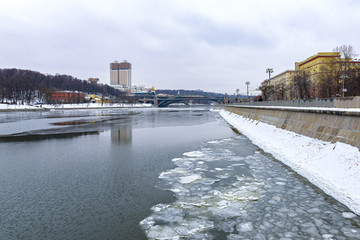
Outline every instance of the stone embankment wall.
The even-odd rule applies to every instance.
[[[241,105],[233,106],[228,106],[222,108],[226,110],[250,119],[270,124],[283,129],[314,138],[326,141],[333,142],[340,141],[356,147],[360,149],[360,112],[354,112],[343,110],[334,110],[328,109],[314,110],[303,108],[303,109],[274,107],[248,106]]]

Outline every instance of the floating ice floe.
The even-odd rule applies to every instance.
[[[177,167],[168,171],[161,173],[159,177],[161,181],[160,188],[171,190],[175,195],[177,199],[175,202],[168,204],[158,204],[152,208],[152,214],[141,222],[140,225],[149,239],[213,239],[209,230],[216,228],[223,227],[227,229],[231,226],[235,229],[236,224],[235,218],[245,214],[249,202],[257,201],[260,195],[262,184],[256,178],[250,177],[236,177],[236,174],[229,174],[235,169],[232,167],[233,159],[237,157],[230,151],[221,148],[216,151],[209,148],[202,148],[201,150],[184,153],[182,158],[176,158],[172,160]],[[222,162],[219,168],[216,163],[217,161]],[[226,180],[224,184],[216,184]],[[224,159],[224,152],[228,158]],[[222,225],[226,220],[228,224]]]
[[[189,152],[183,153],[184,156],[191,157],[202,157],[206,155],[202,152],[200,151],[191,151],[193,152]]]
[[[201,175],[197,174],[193,174],[193,175],[182,177],[180,177],[179,182],[183,184],[187,184],[200,179],[202,178]]]
[[[237,231],[242,232],[252,231],[254,229],[252,223],[250,222],[246,222],[248,223],[242,223],[236,226]]]
[[[343,212],[342,215],[345,219],[346,218],[350,219],[355,217],[357,216],[353,213],[349,212]]]

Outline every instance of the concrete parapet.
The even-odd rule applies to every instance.
[[[335,142],[338,141],[346,143],[356,147],[360,150],[360,112],[341,110],[321,109],[291,108],[251,106],[229,106],[229,105],[222,108],[226,110],[250,119],[262,122],[290,131],[307,136],[325,141]],[[359,100],[358,98],[354,102]]]
[[[360,96],[355,96],[357,97],[334,98],[324,99],[308,99],[286,100],[269,101],[255,102],[249,102],[237,104],[234,105],[236,105],[265,106],[279,106],[302,107],[316,107],[339,108],[360,108]]]
[[[334,107],[337,108],[360,108],[360,97],[358,96],[354,97],[340,98],[334,99]]]

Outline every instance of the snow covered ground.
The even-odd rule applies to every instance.
[[[325,192],[344,204],[355,213],[360,215],[360,153],[358,148],[339,142],[334,143],[326,142],[281,129],[271,125],[242,117],[221,109],[220,114],[227,122],[249,138],[253,143],[261,148],[266,152],[270,153],[277,159],[281,161],[306,178]]]
[[[31,105],[16,105],[4,104],[0,104],[0,110],[39,110],[44,109],[42,110],[53,109],[78,109],[99,108],[135,108],[150,107],[153,105],[149,104],[129,104],[123,103],[109,104],[91,103],[82,103],[80,104],[53,104]]]

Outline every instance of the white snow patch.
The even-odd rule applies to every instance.
[[[253,143],[261,148],[266,152],[270,153],[276,158],[281,161],[306,178],[325,192],[347,206],[356,214],[360,214],[360,178],[360,153],[358,149],[350,145],[338,142],[334,143],[327,142],[301,135],[292,132],[277,128],[274,126],[243,117],[221,109],[220,114],[227,122],[249,138]]]

